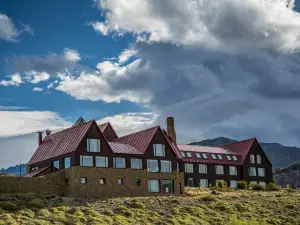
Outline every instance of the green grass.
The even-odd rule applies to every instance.
[[[0,225],[30,224],[39,225],[50,225],[54,224],[69,225],[81,225],[85,224],[98,225],[104,224],[109,225],[153,225],[189,225],[198,224],[207,225],[211,224],[222,225],[291,225],[300,224],[300,216],[299,212],[300,204],[300,191],[295,191],[291,192],[286,190],[273,191],[237,190],[206,190],[198,188],[187,188],[185,196],[179,197],[160,197],[118,198],[106,200],[90,201],[52,196],[47,195],[41,196],[34,194],[1,194],[0,203]]]

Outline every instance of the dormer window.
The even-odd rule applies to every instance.
[[[215,154],[211,154],[212,159],[216,160],[217,159]]]
[[[237,157],[233,155],[232,158],[234,161],[237,161]]]
[[[190,152],[188,152],[186,153],[187,157],[191,158],[192,156]]]
[[[100,140],[98,139],[87,139],[87,152],[100,152]]]
[[[227,160],[231,161],[232,159],[230,155],[226,155]]]
[[[219,160],[222,160],[222,158],[223,160],[222,155],[219,154],[217,155]]]
[[[196,153],[196,156],[198,159],[201,158],[201,154],[200,153]]]
[[[161,144],[153,144],[154,156],[166,157],[165,156],[165,145]]]
[[[186,156],[185,152],[180,152],[182,157],[186,157]]]
[[[202,157],[206,159],[208,158],[206,153],[202,153]]]

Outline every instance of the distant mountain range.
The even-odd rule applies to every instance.
[[[300,148],[294,147],[289,147],[276,143],[266,143],[260,142],[260,143],[266,154],[272,162],[273,168],[283,168],[295,163],[300,160]],[[219,137],[217,138],[211,139],[207,139],[202,141],[190,143],[190,144],[194,145],[211,146],[220,146],[226,144],[232,143],[237,141],[235,140],[224,137]]]
[[[265,152],[272,162],[273,166],[273,168],[282,168],[287,167],[295,163],[300,160],[300,148],[294,147],[289,147],[276,143],[266,143],[260,142],[261,145]],[[235,142],[237,141],[235,140],[224,137],[218,137],[218,138],[202,140],[202,141],[190,143],[191,145],[214,146],[219,146],[230,143]],[[19,176],[20,172],[20,168],[19,165],[15,165],[17,166],[12,166],[6,169],[0,169],[0,173],[7,173],[14,174],[18,176]],[[23,177],[26,173],[26,164],[21,164],[21,169],[22,175]]]

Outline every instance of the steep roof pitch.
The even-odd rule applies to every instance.
[[[91,121],[83,122],[78,124],[71,127],[47,136],[46,136],[29,161],[27,165],[31,165],[48,159],[67,154],[76,150],[79,144],[80,144],[86,133],[94,122],[96,124],[94,120]]]
[[[118,138],[118,136],[116,132],[110,123],[111,122],[109,122],[102,124],[98,125],[98,126],[102,133],[103,133],[108,129],[110,129],[114,135],[115,137],[113,138]]]
[[[45,167],[43,167],[32,171],[29,173],[24,176],[26,177],[34,177],[38,175],[43,172],[49,168],[51,167],[49,166]]]

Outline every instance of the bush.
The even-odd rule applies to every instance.
[[[265,187],[263,185],[259,184],[255,184],[250,187],[254,190],[260,191],[263,190],[265,190]]]
[[[43,204],[41,200],[39,199],[32,199],[27,202],[28,207],[32,208],[36,208],[40,209],[38,208],[43,208]]]
[[[14,203],[7,201],[3,201],[5,202],[0,202],[0,207],[5,210],[10,211],[14,211],[18,210],[18,206]]]
[[[271,191],[280,191],[281,189],[281,187],[273,183],[269,183],[266,187],[266,190]]]
[[[237,184],[237,188],[240,189],[248,189],[248,183],[245,181],[238,181]]]
[[[223,189],[227,188],[227,182],[225,181],[219,181],[216,183],[216,187],[218,188],[222,188]]]
[[[132,208],[145,209],[145,205],[143,203],[139,202],[132,202],[129,206]]]
[[[210,202],[215,201],[215,198],[213,196],[208,195],[203,197],[199,200],[201,200],[206,202]]]

